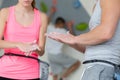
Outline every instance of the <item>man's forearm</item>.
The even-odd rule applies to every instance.
[[[105,42],[109,40],[113,37],[114,33],[113,32],[108,30],[107,32],[106,27],[107,26],[97,26],[96,28],[91,31],[87,33],[82,34],[76,37],[75,42],[75,44],[88,46],[91,45],[95,45]],[[103,29],[103,27],[104,27],[104,28]]]

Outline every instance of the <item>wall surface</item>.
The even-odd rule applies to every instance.
[[[93,6],[94,6],[97,0],[79,0],[82,4],[85,9],[89,15],[92,15]]]
[[[2,4],[2,0],[0,0],[0,6]]]
[[[2,2],[1,6],[0,4],[0,9],[6,7],[8,7],[17,3],[17,0],[0,0],[0,2]]]
[[[57,11],[53,18],[53,23],[55,19],[60,16],[64,18],[66,21],[73,20],[75,24],[75,25],[81,22],[85,22],[88,23],[89,21],[90,16],[89,15],[86,11],[84,7],[83,8],[82,4],[80,8],[74,8],[74,4],[75,0],[56,0],[58,1],[57,4],[58,2],[57,7]],[[50,9],[52,5],[52,0],[44,0],[44,1],[48,7]],[[73,28],[75,33],[78,34],[88,31],[89,30],[83,31],[79,31],[75,30],[75,27]],[[41,0],[38,0],[37,3],[37,7],[39,7],[39,4]],[[49,12],[48,13],[49,15]]]
[[[89,17],[90,19],[89,15],[85,9],[81,4],[81,7],[79,8],[74,8],[74,1],[76,0],[58,0],[57,9],[57,11],[52,20],[53,23],[55,19],[60,16],[61,17],[62,17],[67,21],[73,20],[74,21],[74,25],[73,29],[76,35],[82,33],[86,32],[89,30],[83,31],[77,31],[75,28],[75,26],[76,25],[81,22],[85,22],[88,23],[89,21]],[[1,0],[0,1],[2,1],[2,6],[1,4],[0,8],[7,7],[13,5],[17,3],[17,0]],[[44,0],[44,1],[48,7],[50,9],[52,5],[52,0]],[[36,0],[37,3],[36,4],[37,8],[40,8],[40,2],[43,0]],[[48,13],[49,15],[49,12]]]

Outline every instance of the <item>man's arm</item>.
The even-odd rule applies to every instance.
[[[85,45],[83,46],[94,45],[99,44],[105,42],[109,40],[113,37],[116,30],[116,28],[118,24],[118,22],[120,18],[120,0],[101,0],[101,6],[102,10],[101,21],[100,25],[96,26],[96,28],[95,28],[91,31],[87,33],[82,34],[78,36],[74,36],[69,34],[65,34],[55,33],[48,34],[48,37],[58,41],[69,45],[74,47],[75,49],[76,47],[76,45],[82,46]]]
[[[54,7],[52,7],[50,11],[50,13],[48,17],[48,23],[50,23],[55,12],[56,12],[56,8]]]
[[[94,45],[105,42],[106,41],[110,40],[113,36],[116,30],[116,28],[118,24],[118,22],[120,18],[120,0],[101,0],[102,15],[101,20],[101,24],[96,27],[96,28],[89,32],[84,34],[80,34],[82,35],[76,37],[75,39],[75,43],[81,45],[81,44],[84,45]]]
[[[83,53],[85,52],[86,48],[84,45],[79,45],[75,44],[77,45],[70,45],[70,46]],[[69,31],[69,33],[67,34],[74,35],[73,31],[73,27],[74,23],[73,21],[69,21],[68,23],[67,21],[67,27]]]

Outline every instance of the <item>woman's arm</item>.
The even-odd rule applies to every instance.
[[[1,10],[0,15],[0,48],[16,48],[16,43],[14,42],[10,42],[2,40],[5,27],[5,26],[7,22],[8,15],[9,11],[8,13],[8,8],[5,8]]]
[[[42,23],[42,25],[40,29],[39,36],[39,40],[38,44],[41,50],[36,51],[38,52],[41,57],[44,53],[45,46],[46,38],[45,34],[47,30],[48,20],[47,14],[46,16],[44,13],[41,13],[42,19],[41,17]]]
[[[7,8],[5,8],[1,10],[0,15],[0,49],[9,48],[18,48],[22,51],[25,52],[29,52],[30,51],[29,48],[31,48],[31,44],[27,43],[15,42],[2,40],[5,28],[5,26],[7,23],[8,16],[9,12],[9,9]]]

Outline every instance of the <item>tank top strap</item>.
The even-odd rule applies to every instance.
[[[14,6],[10,6],[12,7],[9,7],[9,11],[7,21],[8,22],[12,19],[14,18],[10,18],[13,16],[14,12]]]
[[[34,9],[35,17],[36,21],[35,22],[36,26],[40,27],[42,23],[41,20],[41,12],[37,9],[36,8]]]
[[[97,2],[100,6],[100,0],[97,0]]]
[[[36,32],[37,36],[36,34],[36,39],[39,39],[39,32],[41,31],[39,31],[41,27],[42,23],[41,18],[41,13],[38,9],[34,8],[35,19],[34,23],[34,27],[33,28],[35,27],[36,28]]]

